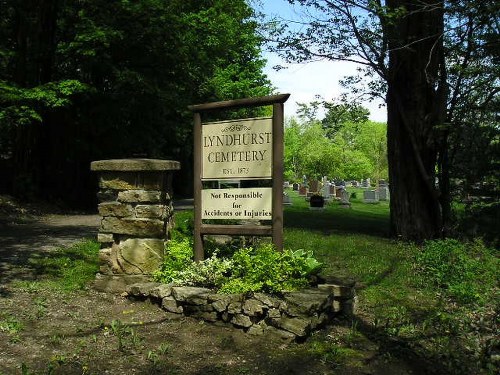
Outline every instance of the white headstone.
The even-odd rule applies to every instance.
[[[363,199],[365,203],[375,203],[379,202],[379,198],[378,191],[374,190],[367,190],[363,192]]]

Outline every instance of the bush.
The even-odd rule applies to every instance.
[[[484,303],[497,286],[498,274],[498,260],[493,254],[492,250],[487,248],[479,239],[468,243],[460,242],[454,239],[433,240],[425,243],[421,252],[416,255],[417,268],[423,273],[421,282],[425,284],[430,283],[436,287],[444,290],[447,295],[460,303]]]
[[[153,274],[153,279],[166,283],[172,283],[178,276],[179,272],[185,269],[193,263],[193,249],[191,241],[187,238],[175,239],[168,241],[164,261],[160,269]]]
[[[182,285],[200,286],[217,289],[222,293],[241,293],[262,291],[272,293],[295,290],[309,285],[309,277],[319,271],[322,265],[313,256],[312,252],[303,250],[287,250],[280,252],[275,249],[272,244],[264,244],[254,248],[250,247],[237,250],[231,258],[219,258],[215,252],[211,257],[200,262],[194,263],[192,246],[188,239],[182,240],[173,240],[169,242],[164,263],[159,271],[155,272],[154,279],[161,282]]]

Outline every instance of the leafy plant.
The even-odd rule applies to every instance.
[[[484,246],[483,242],[479,240],[468,243],[464,243],[454,239],[446,239],[426,242],[422,250],[416,257],[417,266],[423,277],[421,283],[431,282],[435,287],[441,288],[451,297],[461,303],[481,303],[485,301],[497,284],[498,276],[498,260],[493,254],[491,250]]]
[[[311,251],[301,250],[286,250],[282,252],[277,251],[272,244],[262,244],[258,246],[242,248],[236,251],[231,258],[218,257],[216,250],[210,258],[194,263],[192,245],[188,238],[180,240],[171,240],[168,245],[166,258],[160,270],[154,273],[154,279],[161,282],[182,285],[200,286],[218,289],[222,293],[240,293],[261,291],[273,293],[297,289],[309,285],[309,276],[319,271],[322,265],[313,256]]]
[[[206,287],[213,287],[217,288],[224,284],[224,282],[227,278],[227,274],[233,266],[233,261],[230,259],[217,257],[217,253],[214,253],[211,257],[199,262],[191,262],[187,268],[176,273],[173,279],[173,283],[180,283],[184,285],[194,285]]]
[[[179,272],[189,267],[193,261],[193,250],[191,241],[187,238],[182,238],[177,240],[173,239],[168,242],[164,261],[160,269],[153,274],[154,279],[165,283],[169,283],[174,281],[178,275]]]
[[[314,272],[318,272],[321,265],[312,257],[312,253],[301,250],[294,251],[286,250],[278,253],[272,244],[264,244],[255,248],[245,248],[241,249],[235,253],[232,259],[234,263],[231,275],[227,283],[222,286],[220,290],[223,293],[241,293],[251,291],[262,291],[270,293],[274,293],[291,290],[295,290],[308,285],[309,281],[307,277]]]

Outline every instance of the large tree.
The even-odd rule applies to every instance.
[[[188,104],[270,94],[270,85],[262,71],[265,64],[260,55],[260,39],[256,33],[257,24],[252,9],[245,0],[170,1],[156,0],[135,1],[101,0],[72,1],[56,0],[0,0],[0,128],[5,131],[0,134],[0,154],[13,165],[14,185],[18,193],[37,193],[41,196],[81,203],[85,197],[92,197],[95,184],[89,172],[89,162],[96,159],[141,156],[171,158],[182,161],[182,170],[178,180],[185,178],[191,166],[191,148],[192,115],[187,109]],[[177,186],[184,188],[191,184],[183,182]]]
[[[491,49],[491,36],[498,27],[498,8],[493,1],[485,1],[481,7],[472,1],[414,0],[289,0],[291,4],[300,5],[304,10],[301,28],[290,27],[291,23],[281,23],[277,33],[272,36],[275,50],[290,60],[299,62],[323,59],[349,61],[359,64],[361,75],[346,80],[356,95],[366,94],[374,96],[385,92],[388,112],[388,150],[391,197],[391,222],[393,234],[404,238],[418,241],[443,235],[450,218],[449,152],[450,120],[454,118],[463,123],[463,117],[456,111],[459,100],[464,98],[459,92],[478,76],[487,78],[486,72],[471,71],[471,60],[467,56],[476,56],[475,63],[486,60],[472,48],[479,32],[488,36]],[[495,90],[487,92],[475,85],[484,103],[492,104]],[[452,50],[460,72],[448,72]],[[454,41],[450,42],[449,34],[456,36]],[[365,84],[360,92],[358,83]],[[489,22],[489,32],[483,31]],[[466,81],[467,72],[473,75]],[[462,105],[461,109],[467,111],[467,105]]]

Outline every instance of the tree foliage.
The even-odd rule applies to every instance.
[[[0,35],[0,153],[12,162],[14,186],[20,195],[29,185],[45,197],[52,196],[79,203],[85,190],[92,196],[95,183],[89,173],[89,162],[96,159],[141,156],[172,158],[182,162],[184,177],[188,176],[191,164],[191,140],[192,118],[187,108],[188,104],[270,94],[270,84],[262,72],[265,63],[260,56],[260,39],[256,33],[257,23],[252,10],[245,0],[170,1],[150,0],[143,1],[93,0],[74,2],[51,0],[40,2],[32,0],[1,0]],[[64,181],[58,190],[52,182],[55,178]],[[190,186],[184,182],[180,186]]]
[[[466,178],[468,182],[489,176],[499,182],[492,171],[498,163],[498,106],[498,32],[499,4],[493,1],[478,2],[463,0],[439,1],[383,0],[288,0],[302,11],[301,27],[295,27],[293,22],[272,23],[276,28],[270,33],[273,49],[291,61],[301,62],[322,59],[356,62],[359,67],[359,76],[346,78],[343,83],[355,98],[380,96],[385,97],[388,110],[388,138],[389,175],[391,182],[391,223],[394,234],[410,239],[420,240],[440,236],[449,229],[451,214],[450,176]],[[486,146],[487,153],[474,159],[468,158],[466,170],[481,171],[477,174],[467,172],[459,165],[467,156],[466,144],[476,149]],[[475,133],[477,142],[468,137]]]
[[[350,107],[348,103],[332,105],[328,102],[324,102],[323,106],[327,109],[322,120],[317,120],[320,105],[315,101],[309,104],[301,103],[300,106],[299,120],[292,118],[288,120],[285,129],[285,177],[293,181],[301,181],[304,175],[311,179],[326,176],[330,178],[350,180],[354,179],[358,180],[370,177],[375,180],[382,179],[387,179],[387,157],[386,124],[369,121],[363,116],[355,118],[358,121],[352,121],[350,116],[339,117],[335,125],[335,133],[331,132],[333,128],[324,126],[328,119],[335,118],[338,108],[343,114],[345,109]],[[354,106],[357,113],[369,114],[368,110],[359,106]]]

